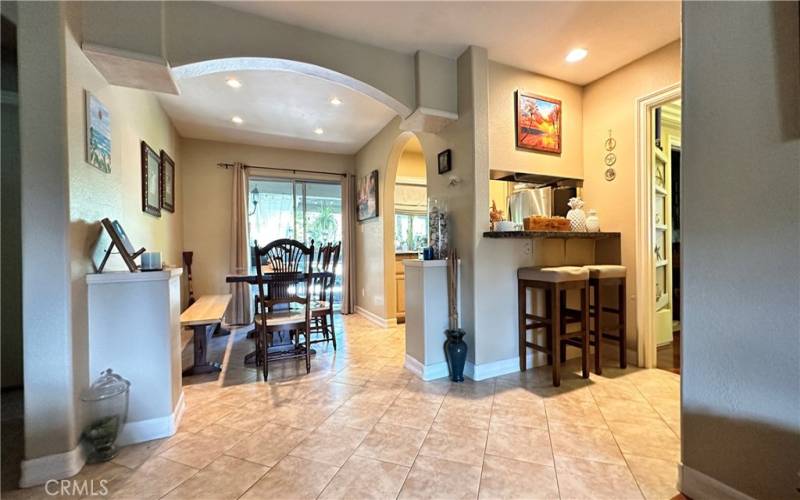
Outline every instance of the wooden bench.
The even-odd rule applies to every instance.
[[[208,337],[221,322],[231,298],[230,294],[222,295],[206,295],[201,297],[181,314],[180,318],[182,327],[192,327],[194,340],[194,365],[183,371],[183,376],[209,373],[220,371],[221,367],[219,363],[209,363],[207,358],[208,352]]]

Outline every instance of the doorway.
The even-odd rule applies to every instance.
[[[248,218],[250,243],[257,242],[262,245],[274,240],[283,238],[294,239],[309,245],[313,239],[317,248],[323,244],[342,241],[342,191],[340,182],[314,180],[261,177],[250,177],[248,187],[249,195]],[[342,253],[335,271],[336,277],[334,287],[334,309],[339,308],[341,303],[343,267],[346,260]]]
[[[676,84],[637,100],[637,185],[636,242],[637,268],[636,279],[639,301],[637,309],[638,365],[649,369],[659,367],[679,373],[680,365],[681,302],[680,297],[680,190],[681,112],[680,85]]]
[[[393,267],[394,297],[394,315],[398,323],[405,322],[405,280],[403,260],[415,259],[428,243],[427,197],[427,181],[426,166],[421,144],[416,136],[412,136],[405,144],[398,159],[393,191],[394,193],[391,217],[394,223],[393,244],[394,257],[389,264]]]
[[[681,148],[681,99],[676,99],[654,109],[655,155],[655,186],[654,197],[656,248],[656,338],[657,356],[656,367],[680,374],[680,351],[681,323],[680,292],[681,288],[680,271],[680,182]]]

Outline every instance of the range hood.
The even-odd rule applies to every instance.
[[[554,187],[582,187],[583,179],[546,175],[531,173],[516,172],[501,170],[490,169],[490,179],[504,181],[529,184],[535,187],[553,186]]]

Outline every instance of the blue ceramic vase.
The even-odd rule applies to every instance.
[[[460,329],[445,330],[447,338],[444,344],[445,355],[448,365],[451,380],[455,382],[464,382],[463,373],[467,356],[468,347],[463,338],[466,332]]]

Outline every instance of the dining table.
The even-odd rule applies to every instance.
[[[282,357],[288,354],[305,353],[305,347],[301,345],[295,346],[292,342],[289,332],[280,332],[279,334],[273,335],[272,342],[268,349],[268,355],[273,355],[276,357]],[[271,265],[262,265],[262,279],[267,288],[264,292],[269,296],[269,283],[272,281],[280,274],[281,280],[285,280],[287,276],[296,278],[298,281],[304,279],[306,273],[302,271],[291,273],[275,273]],[[251,285],[251,288],[258,285],[258,277],[257,270],[254,265],[250,270],[248,274],[231,274],[226,276],[226,283],[232,284],[239,283],[245,283]],[[331,277],[332,272],[315,271],[311,273],[313,283],[320,282],[327,277]],[[244,364],[254,364],[256,361],[256,356],[257,352],[255,350],[245,355],[244,360]],[[248,338],[252,336],[256,331],[255,327],[248,332]],[[309,350],[312,356],[317,353],[313,348]],[[259,292],[255,290],[255,296]]]

